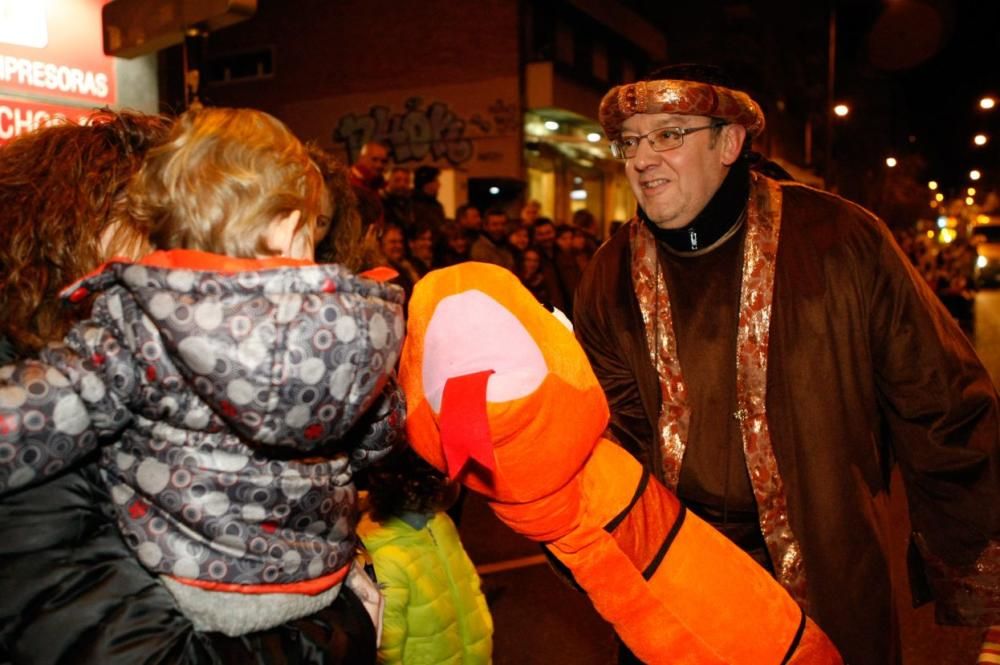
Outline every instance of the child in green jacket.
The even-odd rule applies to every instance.
[[[474,566],[463,548],[455,525],[445,512],[457,495],[458,486],[449,484],[443,475],[408,449],[392,456],[371,470],[369,477],[369,509],[359,527],[359,533],[373,560],[377,579],[386,597],[379,657],[381,663],[487,664],[491,662],[493,624]]]

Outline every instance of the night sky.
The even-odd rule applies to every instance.
[[[852,105],[852,116],[835,124],[834,156],[841,167],[871,172],[891,153],[909,161],[920,179],[935,179],[954,191],[968,185],[968,169],[979,168],[985,175],[979,186],[1000,185],[1000,106],[990,114],[979,110],[976,102],[985,92],[1000,95],[1000,0],[840,0],[835,3],[798,0],[703,0],[687,3],[642,2],[639,9],[662,26],[667,36],[669,61],[708,61],[734,71],[773,107],[778,99],[788,112],[821,117],[826,108],[827,40],[831,3],[836,7],[837,45],[835,97]],[[973,146],[971,137],[979,130],[991,135],[991,142],[982,148]]]

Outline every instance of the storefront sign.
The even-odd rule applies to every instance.
[[[30,131],[52,122],[67,122],[81,123],[85,121],[92,110],[87,108],[71,106],[46,104],[32,101],[7,98],[0,96],[0,146],[20,134]]]
[[[0,0],[0,92],[31,97],[61,98],[99,106],[115,104],[114,58],[103,55],[101,9],[108,0]]]

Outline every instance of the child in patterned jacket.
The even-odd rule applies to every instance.
[[[129,214],[148,230],[154,252],[138,262],[113,261],[65,291],[70,301],[94,297],[91,318],[74,326],[64,343],[43,349],[38,359],[0,368],[0,494],[41,482],[100,446],[103,478],[109,487],[124,537],[146,567],[158,574],[198,629],[237,635],[274,626],[324,608],[346,587],[378,606],[378,591],[355,563],[358,517],[353,472],[386,454],[398,441],[404,410],[392,376],[403,334],[400,290],[312,260],[317,224],[329,203],[320,172],[303,145],[275,118],[253,110],[201,109],[181,115],[164,144],[151,150],[129,189]]]

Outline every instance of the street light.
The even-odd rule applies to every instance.
[[[983,96],[979,101],[979,105],[981,109],[988,110],[995,108],[995,99],[991,96]]]
[[[895,157],[890,156],[885,159],[886,166],[890,168],[894,168],[897,164],[897,161]]]
[[[965,198],[965,204],[970,206],[974,204],[974,198],[970,196]]]
[[[985,145],[988,141],[988,137],[984,134],[978,134],[974,136],[973,141],[975,145],[980,146]]]
[[[944,196],[942,193],[938,192],[935,196],[935,200],[939,202],[943,202],[944,198]]]
[[[848,105],[842,103],[834,106],[833,110],[834,114],[840,117],[846,117],[850,113],[850,109]]]
[[[928,188],[933,191],[938,189],[938,183],[933,180],[928,182]]]
[[[969,172],[969,178],[974,181],[976,181],[980,179],[982,174],[979,170],[974,169]]]
[[[977,190],[973,187],[969,187],[968,189],[967,187],[967,195],[970,196],[975,196]]]

